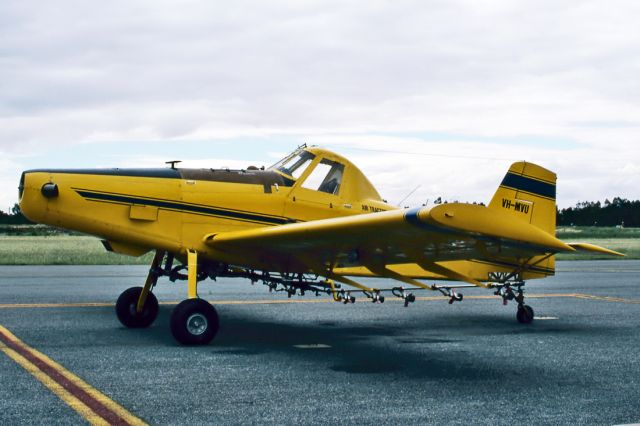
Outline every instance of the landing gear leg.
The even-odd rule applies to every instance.
[[[197,297],[197,276],[198,269],[197,252],[188,250],[188,298],[176,306],[171,314],[170,323],[170,327],[172,334],[177,341],[186,345],[205,345],[212,341],[219,329],[219,317],[214,307],[206,301]]]
[[[144,287],[132,287],[123,292],[119,297],[116,303],[116,314],[121,323],[127,327],[132,328],[145,328],[151,325],[157,317],[159,309],[157,298],[151,293],[151,289],[156,285],[159,274],[158,271],[166,252],[158,250],[155,255],[145,283]]]
[[[516,317],[518,321],[523,324],[529,324],[533,322],[534,318],[534,312],[532,308],[524,303],[524,294],[522,288],[520,287],[515,297],[515,299],[518,304],[517,312]]]

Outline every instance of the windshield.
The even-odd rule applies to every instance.
[[[315,157],[315,155],[303,150],[295,152],[272,166],[268,169],[277,170],[284,174],[297,179],[301,176]]]

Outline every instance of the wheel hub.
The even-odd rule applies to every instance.
[[[205,316],[199,313],[193,313],[187,320],[187,329],[190,334],[198,336],[205,333],[208,327],[208,322]]]
[[[137,310],[137,303],[131,303],[129,306],[129,312],[133,318],[134,317],[138,315],[143,313],[142,312],[138,313]]]

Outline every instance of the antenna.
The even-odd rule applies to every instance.
[[[403,202],[407,199],[423,185],[418,185],[401,200],[395,205],[401,206]]]
[[[170,164],[170,168],[174,170],[176,170],[175,164],[183,162],[180,160],[174,160],[172,161],[168,161],[164,163],[166,164]]]

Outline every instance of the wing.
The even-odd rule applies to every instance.
[[[445,278],[478,283],[469,273],[460,273],[443,265],[457,261],[473,260],[499,264],[508,261],[510,270],[537,256],[574,251],[572,247],[539,228],[500,211],[477,205],[451,203],[429,208],[390,211],[249,230],[206,235],[203,240],[215,257],[231,263],[270,271],[289,272],[308,272],[328,277],[339,271],[343,275],[364,275],[362,267],[371,272],[367,275],[390,276],[394,265],[418,265],[411,274],[414,278],[439,276]]]

